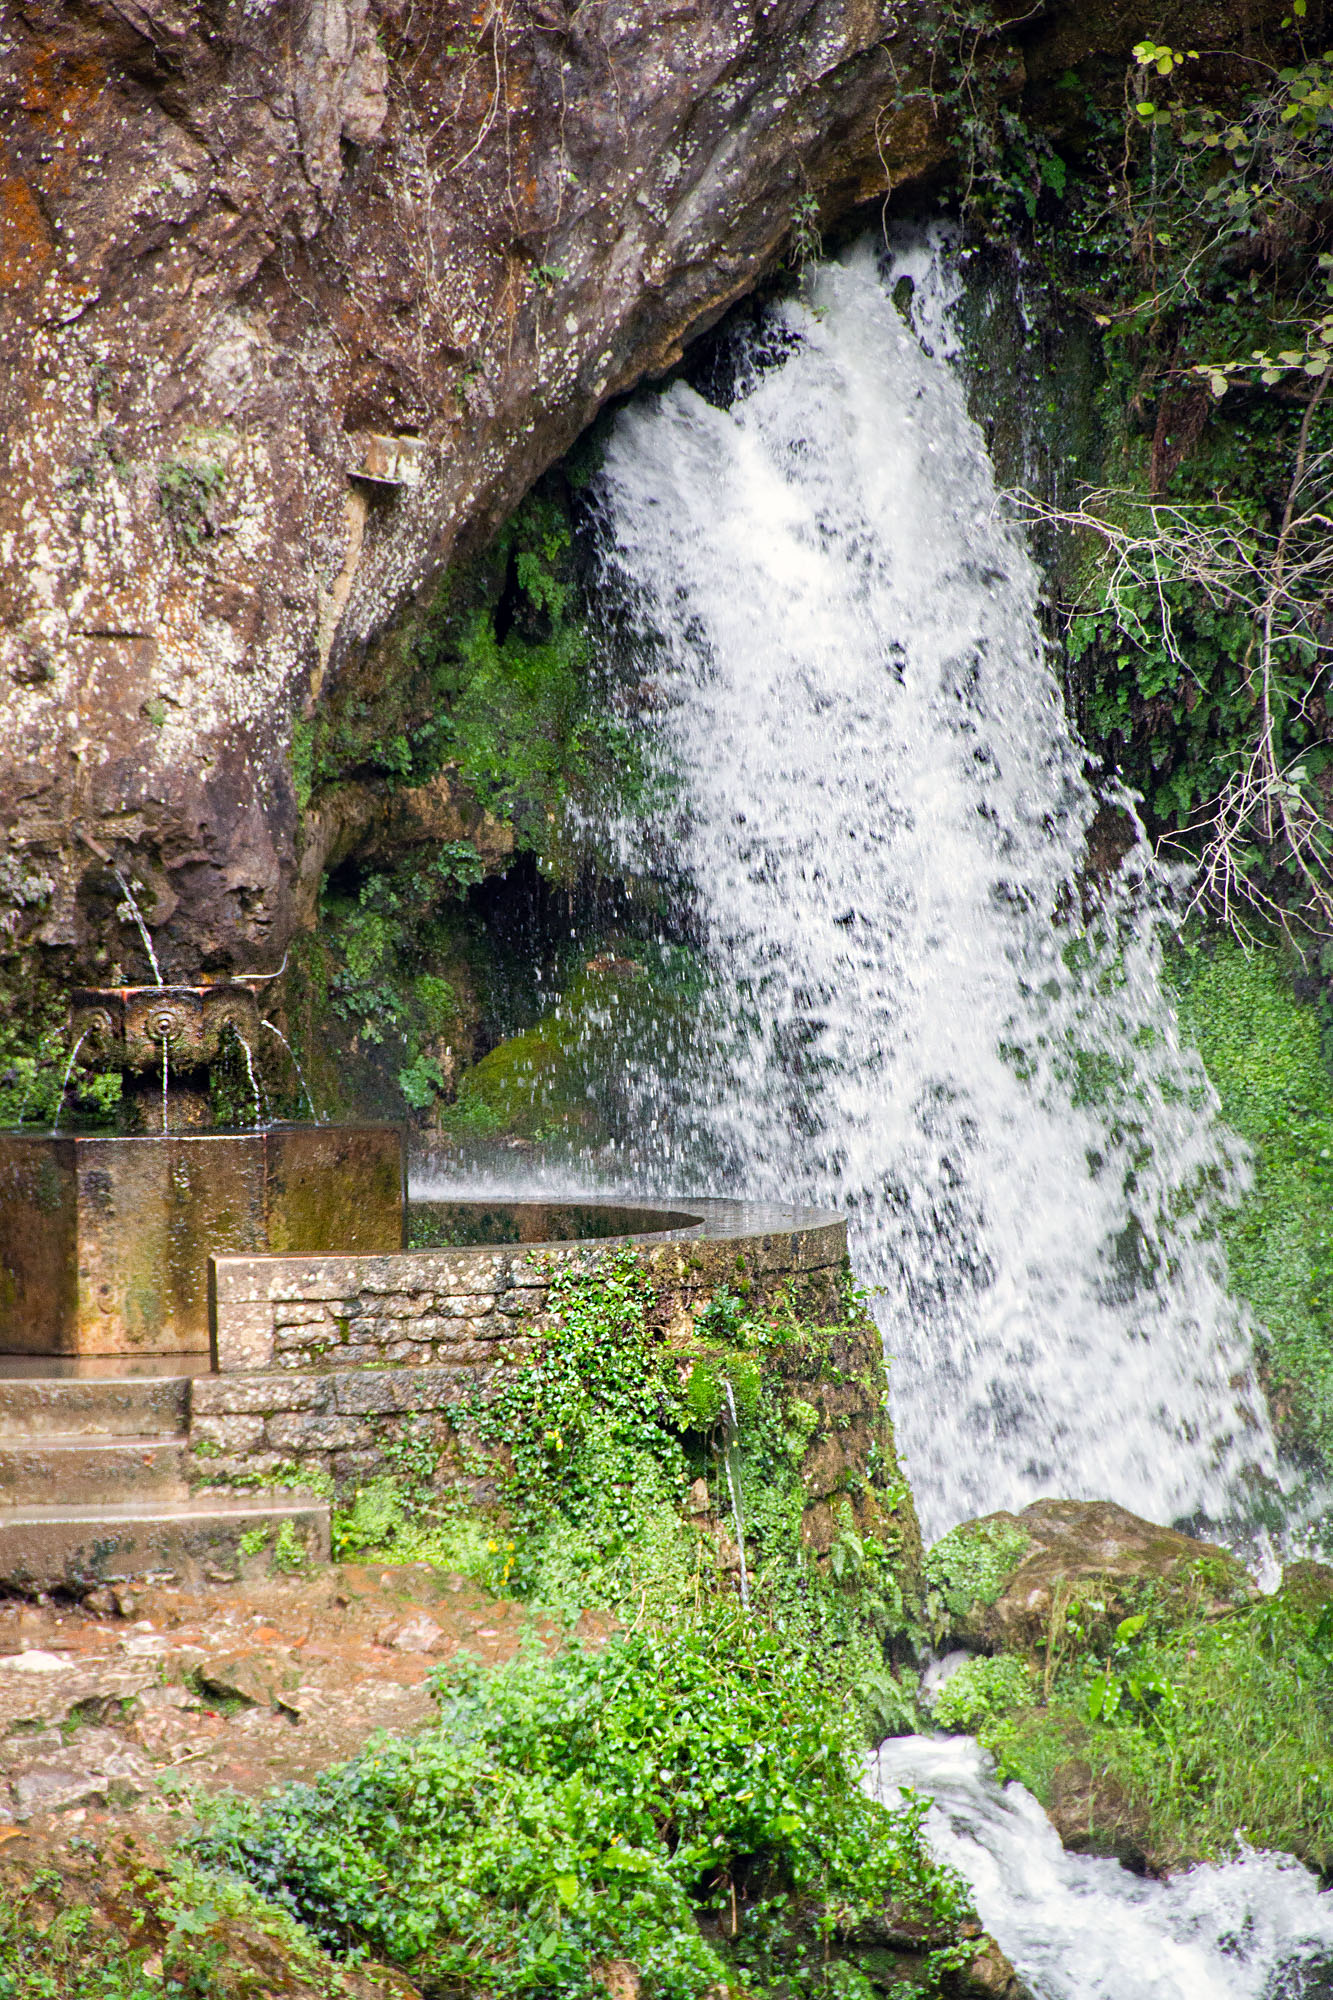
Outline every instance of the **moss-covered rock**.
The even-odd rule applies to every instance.
[[[1146,1521],[1111,1502],[1042,1500],[1016,1515],[1002,1511],[962,1526],[932,1549],[926,1563],[938,1629],[954,1642],[992,1650],[1037,1652],[1050,1645],[1053,1631],[1076,1608],[1090,1642],[1148,1605],[1167,1616],[1214,1616],[1253,1595],[1253,1587],[1237,1558],[1216,1546]]]
[[[1156,1873],[1233,1851],[1238,1840],[1293,1853],[1321,1870],[1333,1863],[1333,1633],[1333,1571],[1311,1561],[1290,1566],[1279,1592],[1264,1598],[1229,1554],[1101,1503],[1043,1502],[1017,1516],[988,1517],[954,1542],[965,1550],[985,1529],[989,1548],[1021,1522],[1030,1544],[999,1577],[992,1562],[988,1602],[974,1594],[950,1630],[995,1652],[962,1666],[939,1690],[934,1718],[941,1726],[972,1731],[998,1758],[1002,1776],[1019,1778],[1043,1804],[1066,1845]],[[938,1599],[938,1544],[925,1565]]]

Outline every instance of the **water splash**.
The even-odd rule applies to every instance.
[[[871,1789],[894,1807],[904,1786],[926,1793],[936,1801],[925,1823],[930,1846],[969,1881],[980,1918],[1039,2000],[1292,2000],[1328,1993],[1333,1967],[1333,1895],[1321,1894],[1315,1877],[1290,1858],[1247,1851],[1227,1864],[1185,1870],[1164,1883],[1132,1875],[1115,1861],[1066,1853],[1038,1804],[1019,1784],[996,1785],[986,1757],[971,1739],[894,1739],[882,1745],[870,1772]]]
[[[90,1030],[86,1028],[76,1040],[67,1063],[62,1082],[52,1127],[53,1133],[58,1131],[65,1104],[66,1095],[79,1052]],[[28,1100],[26,1096],[20,1112],[18,1123],[21,1128]]]
[[[160,987],[164,982],[155,951],[152,938],[130,885],[119,866],[111,861],[110,866],[123,892],[124,900],[118,915],[128,913],[139,929],[153,974],[154,983]]]
[[[745,1550],[738,1455],[739,1425],[732,1386],[729,1380],[724,1380],[727,1420],[723,1457],[731,1502],[739,1560],[740,1595],[743,1609],[748,1612],[750,1604],[748,1578]]]
[[[1100,897],[1084,879],[1085,835],[1095,807],[1036,622],[1039,579],[1018,535],[1002,518],[989,461],[946,352],[953,274],[937,240],[913,252],[915,332],[889,299],[895,279],[865,247],[817,276],[810,307],[778,306],[742,399],[720,410],[681,383],[621,414],[600,480],[605,588],[622,606],[642,698],[635,724],[672,802],[652,819],[605,830],[621,866],[687,906],[700,942],[703,995],[615,1080],[629,1108],[611,1166],[662,1187],[822,1201],[849,1213],[854,1262],[886,1337],[898,1434],[929,1536],[972,1514],[1049,1494],[1113,1498],[1155,1519],[1228,1514],[1243,1483],[1275,1461],[1265,1413],[1251,1385],[1248,1329],[1228,1298],[1213,1216],[1247,1174],[1196,1056],[1182,1047],[1162,986],[1158,935],[1169,896],[1142,844]]]
[[[266,1018],[262,1018],[261,1025],[274,1035],[280,1042],[286,1051],[298,1078],[312,1122],[318,1122],[318,1117],[303,1069],[290,1044],[280,1030]]]

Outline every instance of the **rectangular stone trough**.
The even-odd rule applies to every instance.
[[[397,1126],[277,1127],[251,1132],[192,1132],[162,1137],[0,1132],[0,1352],[56,1356],[197,1353],[209,1346],[209,1255],[241,1252],[381,1254],[402,1248],[405,1202],[402,1132]]]

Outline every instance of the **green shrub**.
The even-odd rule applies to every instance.
[[[840,1938],[891,1903],[899,1915],[954,1934],[970,1910],[961,1882],[931,1860],[921,1829],[926,1800],[891,1811],[863,1795],[860,1763],[845,1711],[814,1668],[757,1627],[729,1614],[671,1634],[639,1632],[614,1637],[602,1651],[520,1658],[481,1681],[441,1671],[441,1725],[411,1742],[380,1738],[356,1761],[268,1802],[225,1807],[201,1844],[207,1859],[235,1869],[337,1951],[366,1947],[431,1986],[499,2000],[535,1992],[598,2000],[597,1968],[619,1958],[635,1965],[654,2000],[698,2000],[728,1981],[728,1961],[747,1972],[752,1993],[823,1991],[823,1963]],[[735,1945],[704,1941],[698,1919],[725,1912]]]
[[[949,1732],[975,1733],[983,1724],[1015,1708],[1026,1706],[1034,1695],[1033,1673],[1023,1661],[1009,1654],[996,1657],[976,1656],[962,1663],[937,1690],[931,1702],[932,1718],[938,1727]]]

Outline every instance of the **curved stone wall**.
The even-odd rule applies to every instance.
[[[635,1244],[655,1285],[655,1328],[670,1344],[688,1347],[697,1310],[723,1285],[757,1305],[785,1291],[805,1317],[818,1323],[845,1320],[846,1223],[819,1210],[724,1201],[680,1201],[669,1208],[575,1203],[523,1203],[493,1198],[449,1208],[471,1210],[478,1225],[512,1228],[519,1240],[355,1256],[225,1255],[209,1260],[214,1372],[193,1381],[190,1438],[196,1477],[260,1479],[296,1466],[332,1479],[340,1489],[374,1474],[393,1430],[426,1416],[439,1419],[459,1399],[488,1384],[497,1369],[523,1357],[557,1270],[583,1268],[616,1245]],[[582,1209],[588,1229],[610,1216],[644,1226],[590,1240],[523,1240],[539,1215],[568,1224]]]

